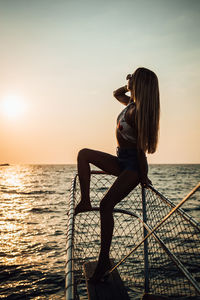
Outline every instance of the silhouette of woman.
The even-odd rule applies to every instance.
[[[148,69],[144,68],[138,68],[134,73],[127,75],[128,84],[122,87],[113,92],[114,97],[119,101],[126,106],[119,115],[117,119],[116,135],[118,147],[117,148],[117,155],[115,156],[102,152],[85,148],[79,151],[78,156],[78,170],[81,192],[81,199],[75,210],[75,214],[86,211],[91,210],[91,206],[89,193],[90,187],[90,163],[91,163],[109,174],[117,176],[115,181],[104,196],[100,204],[101,230],[101,247],[97,266],[93,275],[90,279],[90,282],[98,282],[111,267],[109,256],[109,252],[111,243],[114,225],[113,212],[114,206],[124,198],[140,183],[144,185],[151,183],[148,177],[148,166],[145,153],[154,153],[157,147],[159,126],[160,110],[159,90],[158,79],[155,73]],[[130,97],[125,93],[130,92]]]

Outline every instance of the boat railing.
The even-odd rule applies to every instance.
[[[198,299],[200,292],[200,226],[195,220],[180,208],[181,205],[177,206],[161,194],[153,186],[143,187],[139,184],[129,195],[116,206],[113,213],[115,224],[111,248],[111,257],[115,259],[116,266],[131,298],[144,294],[155,294],[170,297],[174,299],[187,299]],[[106,191],[116,178],[101,171],[91,171],[90,193],[91,203],[93,208],[92,211],[80,213],[74,218],[74,207],[80,200],[80,188],[77,174],[73,179],[70,194],[68,213],[67,248],[66,271],[66,279],[65,300],[79,299],[79,295],[86,295],[86,288],[82,270],[83,263],[90,260],[96,260],[98,256],[100,244],[100,226],[99,203]]]

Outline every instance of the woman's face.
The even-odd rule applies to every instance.
[[[132,91],[133,89],[133,74],[131,75],[132,74],[128,74],[126,78],[127,81],[128,79],[127,87],[129,91]]]

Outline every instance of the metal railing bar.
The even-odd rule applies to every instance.
[[[135,217],[140,219],[140,218],[136,213],[130,212],[126,210],[118,208],[114,208],[113,212],[125,214]],[[79,214],[87,212],[98,211],[98,212],[100,211],[100,207],[91,207],[93,208],[89,210],[84,212],[80,212]]]
[[[144,244],[144,265],[145,281],[144,283],[145,293],[148,293],[149,291],[149,271],[148,254],[148,241],[149,240],[145,239]],[[142,187],[142,207],[143,223],[147,223],[146,205],[146,192],[144,187]],[[144,225],[143,228],[143,237],[145,238],[147,234],[147,230]]]
[[[74,277],[73,258],[73,249],[74,225],[74,197],[76,182],[77,176],[76,174],[72,182],[70,193],[69,208],[69,212],[68,217],[69,215],[68,228],[67,236],[66,251],[66,259],[65,278],[65,299],[67,300],[74,299]]]

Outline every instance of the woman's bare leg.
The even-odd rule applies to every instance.
[[[121,173],[102,200],[100,205],[101,225],[101,248],[98,262],[97,267],[91,279],[92,282],[98,281],[111,266],[110,264],[109,255],[110,248],[113,232],[114,225],[113,212],[114,206],[118,203],[130,193],[132,189],[133,189],[137,186],[139,182],[139,178],[138,173],[130,170],[126,170]]]
[[[89,149],[83,149],[79,151],[78,156],[77,163],[78,161],[78,172],[80,184],[81,194],[81,200],[75,209],[75,214],[79,213],[80,212],[87,211],[91,209],[90,196],[89,197],[90,185],[90,163],[91,163],[107,173],[117,176],[119,176],[120,172],[120,168],[118,162],[117,157],[103,152]]]

